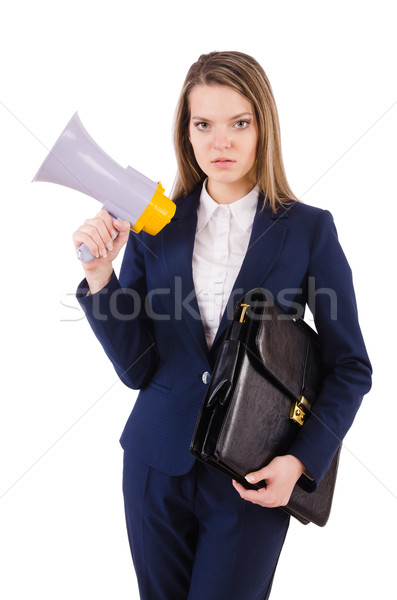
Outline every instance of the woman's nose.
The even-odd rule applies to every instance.
[[[227,131],[223,130],[216,130],[214,136],[213,145],[214,149],[219,150],[232,147],[231,146],[231,139],[230,135]]]

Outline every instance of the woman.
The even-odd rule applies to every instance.
[[[120,440],[124,450],[124,498],[128,533],[141,596],[145,599],[190,600],[262,600],[269,596],[274,573],[290,519],[279,507],[285,506],[296,483],[314,490],[325,473],[371,382],[371,368],[359,327],[350,270],[340,246],[330,213],[298,202],[288,186],[282,162],[278,117],[270,85],[262,68],[253,58],[238,52],[214,52],[200,57],[187,74],[176,114],[175,138],[178,172],[173,195],[178,207],[173,221],[156,236],[129,234],[129,223],[113,221],[104,210],[74,232],[75,246],[86,243],[97,258],[84,266],[86,278],[79,286],[78,298],[93,329],[125,385],[141,391]],[[259,472],[247,474],[248,481],[266,480],[267,486],[259,491],[248,490],[210,467],[195,462],[188,449],[198,412],[227,323],[237,299],[254,287],[265,287],[285,310],[303,312],[307,303],[312,311],[320,338],[325,377],[322,390],[316,402],[317,418],[308,419],[286,456],[279,456]],[[112,262],[128,239],[119,279],[112,270]]]

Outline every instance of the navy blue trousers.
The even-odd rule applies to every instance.
[[[267,509],[242,500],[234,488],[229,477],[204,464],[197,462],[188,474],[181,476],[170,476],[138,462],[130,454],[124,453],[123,487],[127,528],[140,594],[141,600],[266,600],[269,596],[276,566],[289,524],[289,516],[281,509]]]

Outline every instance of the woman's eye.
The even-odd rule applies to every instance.
[[[205,122],[198,122],[200,123],[196,123],[196,127],[200,130],[207,130],[209,128],[209,124]]]
[[[241,121],[237,121],[235,124],[238,129],[243,129],[249,126],[249,122],[244,120],[239,120]]]

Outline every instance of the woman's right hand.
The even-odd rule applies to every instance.
[[[91,261],[87,263],[82,262],[86,277],[91,293],[95,293],[104,287],[109,281],[113,272],[112,262],[117,256],[121,249],[126,243],[129,237],[130,225],[129,221],[120,221],[112,219],[108,212],[103,209],[93,218],[86,220],[73,234],[73,241],[77,251],[81,244],[85,243],[95,258]]]

